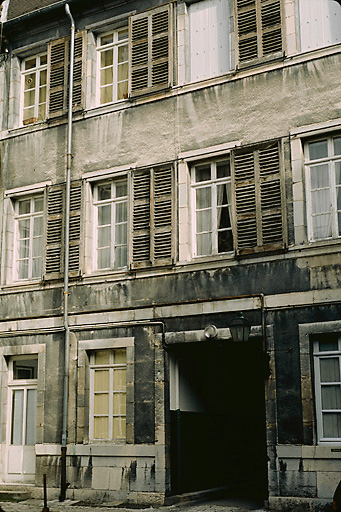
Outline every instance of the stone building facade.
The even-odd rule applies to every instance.
[[[340,478],[341,428],[340,360],[341,356],[340,277],[341,209],[341,4],[334,0],[179,0],[164,4],[164,0],[40,1],[4,0],[1,11],[0,102],[1,235],[0,342],[0,477],[3,485],[26,484],[38,494],[45,473],[51,494],[143,503],[163,503],[169,496],[209,489],[223,488],[228,495],[260,498],[274,507],[299,503],[313,506],[328,503]],[[248,341],[233,342],[229,327],[240,312],[252,326]]]

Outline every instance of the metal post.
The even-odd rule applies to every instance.
[[[47,505],[47,491],[46,478],[46,474],[43,474],[43,483],[44,501],[44,506],[42,510],[42,512],[49,512],[49,509]]]

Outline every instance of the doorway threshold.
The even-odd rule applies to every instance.
[[[171,505],[180,503],[184,503],[194,501],[199,501],[206,500],[214,498],[221,498],[225,496],[228,491],[228,487],[219,487],[217,488],[207,489],[198,491],[194,491],[176,495],[173,495],[165,498],[165,505]]]

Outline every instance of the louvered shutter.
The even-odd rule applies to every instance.
[[[66,113],[68,106],[69,59],[70,47],[70,37],[65,37],[49,43],[48,48],[49,90],[48,106],[49,118],[57,117]],[[73,97],[73,108],[76,109],[82,108],[83,100],[83,85],[85,36],[85,32],[80,32],[75,35],[74,62]]]
[[[235,151],[233,157],[233,177],[235,196],[236,240],[237,253],[241,254],[262,251],[277,250],[285,247],[284,221],[283,216],[284,206],[282,194],[279,144],[275,143],[261,148]]]
[[[133,97],[150,92],[166,89],[172,86],[172,3],[167,5],[149,10],[149,11],[133,15],[129,19],[130,48],[129,49],[129,89],[130,97]]]
[[[151,197],[150,176],[150,171],[135,171],[133,178],[133,250],[132,259],[133,267],[137,268],[149,265],[150,263],[150,221],[151,217],[150,212]]]
[[[52,186],[48,189],[47,210],[46,252],[45,255],[45,279],[52,279],[60,277],[62,271],[63,261],[63,250],[62,252],[64,234],[63,223],[63,218],[65,207],[65,185],[59,185],[57,186]]]
[[[282,51],[283,46],[282,41],[281,8],[281,0],[236,0],[237,17],[238,59],[240,63],[268,56]]]
[[[152,246],[153,264],[169,264],[172,260],[172,167],[153,169],[153,229]]]
[[[80,269],[80,247],[81,225],[81,195],[82,191],[81,182],[75,182],[71,184],[70,193],[70,211],[69,234],[69,276],[75,276],[79,275]]]

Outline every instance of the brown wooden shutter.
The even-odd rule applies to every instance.
[[[279,144],[273,143],[257,149],[236,150],[233,155],[233,179],[235,195],[236,241],[237,253],[241,254],[262,251],[278,250],[285,247],[285,238],[283,224],[284,201],[282,195]]]
[[[168,4],[130,17],[129,31],[130,37],[129,66],[129,88],[130,96],[133,97],[151,92],[169,88],[172,84],[172,4]]]
[[[48,49],[49,89],[48,108],[49,118],[57,117],[66,113],[68,106],[68,92],[69,70],[70,36],[49,42]],[[83,86],[85,38],[85,32],[80,32],[75,35],[74,68],[73,93],[73,108],[78,109],[82,108],[83,102]]]
[[[134,268],[146,266],[150,264],[150,206],[151,198],[150,175],[150,170],[146,171],[135,171],[133,178],[133,246],[132,263]]]
[[[153,220],[152,259],[153,264],[170,264],[172,261],[172,167],[153,169]]]
[[[59,278],[62,272],[63,262],[63,253],[62,249],[64,236],[63,221],[65,206],[65,185],[50,186],[48,190],[47,209],[47,223],[46,242],[45,265],[45,279],[50,279]]]
[[[70,195],[70,212],[69,235],[69,276],[75,276],[79,275],[80,269],[80,248],[81,226],[81,195],[82,191],[81,182],[75,182],[71,184]]]
[[[236,0],[238,49],[238,59],[240,63],[265,57],[283,51],[282,38],[281,9],[281,0]]]

